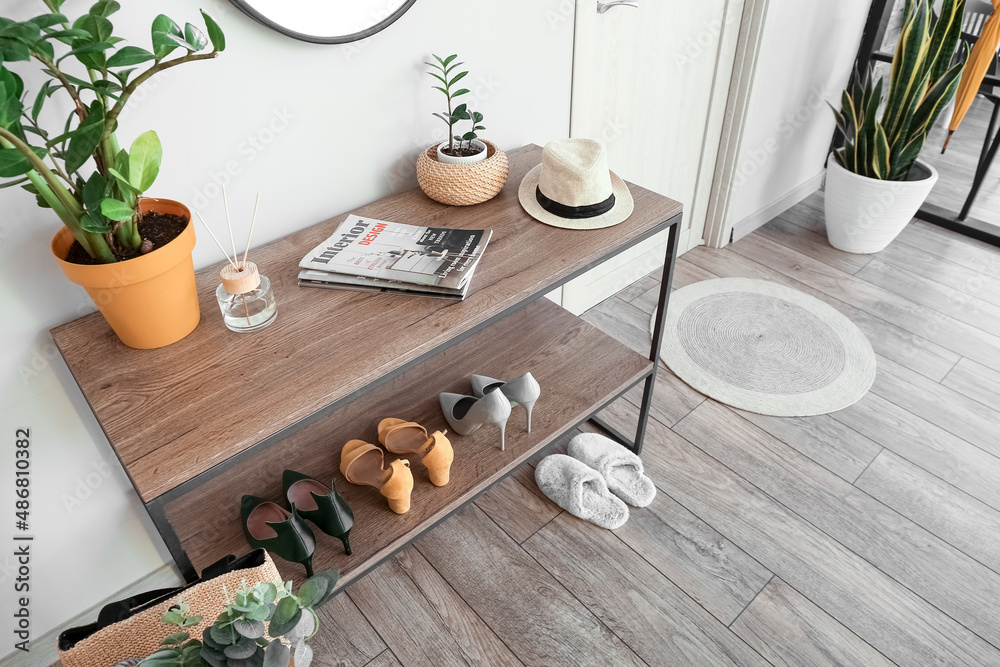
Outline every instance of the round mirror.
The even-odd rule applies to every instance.
[[[304,41],[323,44],[335,44],[351,42],[365,38],[385,28],[406,12],[416,0],[352,0],[348,3],[331,0],[229,0],[239,9],[260,23],[286,35]]]

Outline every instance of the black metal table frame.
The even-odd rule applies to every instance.
[[[316,421],[459,342],[507,317],[618,255],[664,231],[669,230],[649,359],[653,362],[651,369],[640,379],[609,399],[604,405],[565,432],[591,421],[635,453],[641,454],[655,385],[658,362],[678,247],[683,213],[678,213],[613,251],[585,265],[564,278],[547,285],[498,314],[460,333],[442,345],[427,352],[308,416],[147,502],[144,506],[182,575],[189,582],[196,581],[198,574],[186,553],[166,514],[167,504],[250,457],[255,456],[265,449],[278,444],[289,435]],[[595,416],[641,382],[645,383],[635,436],[631,438]],[[431,529],[480,496],[513,472],[515,467],[463,502],[460,506],[429,524],[421,533]],[[402,549],[406,544],[369,566],[370,570]],[[557,436],[543,450],[559,441]]]
[[[939,206],[925,203],[917,213],[917,218],[993,245],[1000,246],[1000,231],[996,226],[969,216],[974,201],[1000,148],[1000,130],[990,137],[988,131],[969,194],[961,212],[956,213]],[[891,62],[893,55],[880,52],[894,4],[893,0],[873,0],[855,63],[855,72],[852,76],[852,84],[859,72],[872,61]],[[983,81],[1000,87],[1000,77],[988,75]],[[1000,111],[1000,105],[995,105],[992,128]],[[838,130],[834,138],[835,147],[842,139]]]

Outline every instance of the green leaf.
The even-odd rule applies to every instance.
[[[95,100],[91,106],[85,118],[71,136],[65,157],[66,170],[71,173],[77,171],[92,155],[98,146],[103,135],[104,127],[104,110],[100,100]]]
[[[463,78],[468,75],[469,71],[463,71],[458,74],[454,77],[449,80],[448,84],[449,88],[457,82]]]
[[[54,92],[52,89],[52,82],[47,80],[42,85],[36,97],[32,107],[31,116],[34,121],[36,121],[46,99]]]
[[[128,222],[133,219],[135,212],[133,208],[129,206],[124,202],[110,198],[102,200],[100,208],[102,214],[109,219],[121,222]],[[180,625],[185,621],[182,616],[175,624]]]
[[[222,626],[215,624],[210,627],[209,632],[212,640],[218,645],[222,647],[228,646],[234,643],[235,639],[235,631],[229,626]]]
[[[46,38],[42,38],[34,43],[31,47],[32,53],[36,54],[46,62],[50,62],[54,60],[55,56],[54,47]]]
[[[326,570],[315,574],[315,577],[321,577],[327,580],[328,586],[326,594],[314,605],[314,609],[320,607],[333,597],[336,592],[336,585],[339,579],[339,573],[334,570]]]
[[[190,23],[186,23],[184,31],[185,40],[193,47],[193,50],[198,51],[204,48],[208,43],[208,39],[204,33],[197,27]]]
[[[266,628],[264,623],[259,620],[251,620],[239,619],[234,622],[233,628],[244,637],[252,639],[256,639],[265,635]]]
[[[72,27],[75,29],[86,31],[94,41],[101,42],[105,42],[112,36],[113,28],[111,21],[104,17],[98,15],[86,14],[75,21]]]
[[[161,643],[161,645],[167,645],[182,644],[190,638],[190,633],[175,633],[165,638]]]
[[[446,58],[442,61],[441,62],[443,66],[447,66],[453,61],[457,58],[457,54],[452,54]],[[437,56],[434,57],[437,58]]]
[[[102,42],[87,42],[74,47],[68,52],[60,57],[56,62],[60,62],[66,58],[72,56],[77,56],[97,53],[101,53],[114,46],[110,43],[101,41]]]
[[[268,645],[264,652],[264,658],[262,667],[288,667],[291,657],[290,648],[281,643],[280,639],[274,639]]]
[[[325,578],[314,576],[305,582],[300,588],[298,593],[299,603],[301,607],[311,608],[323,598],[326,593],[329,584]]]
[[[467,110],[467,104],[464,103],[457,106],[453,111],[452,116],[461,119],[468,119],[469,117]]]
[[[272,582],[261,582],[255,585],[253,593],[255,599],[259,602],[266,604],[274,602],[277,598],[277,588]]]
[[[29,179],[26,177],[4,183],[0,183],[0,189],[3,189],[13,187],[27,183],[30,183]]]
[[[27,21],[35,25],[40,29],[44,29],[58,24],[68,23],[68,18],[59,13],[50,13],[41,15]]]
[[[121,49],[108,58],[107,67],[121,67],[134,65],[151,60],[155,58],[153,54],[143,48],[132,46],[126,46]]]
[[[203,11],[201,13],[205,22],[209,37],[215,51],[221,52],[225,50],[226,46],[225,36],[222,30],[213,18]]]
[[[165,15],[161,14],[154,19],[151,29],[151,33],[153,48],[153,52],[156,60],[161,60],[172,52],[184,43],[182,33],[179,26],[171,19]]]
[[[462,140],[467,141],[471,141],[477,138],[479,136],[474,132],[469,131],[463,135],[462,136]]]
[[[17,148],[0,148],[0,178],[16,178],[24,175],[32,169],[31,163]],[[45,151],[38,148],[32,149],[39,158],[45,157]]]
[[[229,646],[225,647],[224,652],[229,659],[244,660],[250,657],[256,652],[258,647],[255,641],[241,636],[237,642]]]
[[[484,120],[484,117],[482,113],[478,112],[473,112],[472,114],[474,123],[478,123]]]
[[[103,17],[107,17],[117,12],[120,8],[120,4],[114,0],[100,0],[91,7],[88,13],[94,16]]]
[[[101,208],[101,202],[107,197],[108,181],[96,170],[88,179],[85,184],[82,191],[82,198],[84,207],[88,210],[93,211],[99,211]],[[182,621],[176,620],[176,616],[172,616],[170,621],[166,620],[165,615],[162,620],[168,623],[179,625]],[[178,612],[166,612],[169,614],[175,614]]]
[[[129,179],[134,188],[141,192],[147,191],[152,185],[158,174],[162,157],[162,147],[155,131],[150,130],[140,135],[133,143],[129,151]]]
[[[88,212],[80,219],[81,228],[88,232],[98,234],[106,234],[110,232],[112,228],[110,224],[98,215],[92,212]]]
[[[55,39],[69,45],[79,39],[92,39],[91,34],[85,30],[77,28],[70,28],[62,30],[48,33],[46,36],[47,39]]]
[[[456,92],[452,93],[451,97],[454,98],[462,95],[467,94],[471,91],[468,90],[463,88]]]
[[[196,625],[200,623],[203,619],[203,616],[195,615],[196,616],[187,617],[181,627],[186,627]]]

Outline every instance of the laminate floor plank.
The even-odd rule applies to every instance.
[[[825,210],[825,191],[818,189],[802,200],[796,207],[806,207],[811,208],[823,214]]]
[[[821,415],[809,417],[776,417],[733,409],[742,417],[845,480],[854,482],[883,449],[882,445],[850,428],[828,415]]]
[[[631,508],[629,521],[615,532],[617,536],[723,623],[729,625],[771,578],[773,573],[669,496],[670,490],[664,480],[651,476],[659,491],[648,508]],[[637,419],[638,409],[628,402],[618,401],[601,414],[611,426],[624,430]]]
[[[961,265],[995,279],[1000,279],[1000,249],[995,247],[935,226],[929,223],[915,220],[906,226],[894,243],[910,245],[942,259]]]
[[[943,285],[947,286],[996,305],[1000,305],[1000,277],[992,277],[982,272],[942,258],[916,247],[902,243],[893,243],[877,255],[878,261],[888,263],[918,274]]]
[[[524,465],[474,502],[515,541],[521,544],[538,530],[558,515],[562,510],[548,499],[538,488],[534,480],[534,468],[529,465]]]
[[[886,399],[996,456],[1000,456],[1000,413],[948,387],[925,378],[902,366],[884,358],[879,358],[875,381],[872,388],[873,392]]]
[[[855,275],[871,284],[890,291],[952,317],[962,322],[989,332],[1000,331],[1000,306],[977,296],[971,295],[968,291],[947,286],[927,276],[921,275],[915,271],[875,259]]]
[[[775,577],[732,625],[731,629],[776,667],[847,667],[891,667],[893,663],[779,578]]]
[[[662,265],[661,267],[628,286],[613,296],[626,302],[630,302],[652,288],[657,287],[660,283],[660,277],[662,270]]]
[[[675,431],[714,458],[725,462],[749,482],[884,572],[994,645],[1000,647],[1000,628],[994,621],[1000,614],[1000,575],[867,494],[800,455],[718,403],[707,401],[674,427]]]
[[[364,667],[403,667],[394,654],[387,649]],[[333,663],[331,667],[341,667],[337,663]]]
[[[567,514],[562,514],[526,542],[524,547],[532,556],[631,647],[648,665],[670,667],[685,665],[711,665],[739,667],[763,666],[767,663],[726,627],[612,533]],[[634,515],[626,526],[637,521]]]
[[[548,667],[591,665],[602,667],[610,664],[646,665],[633,651],[479,509],[472,506],[463,510],[417,542],[416,548],[524,664]]]
[[[832,415],[837,420],[878,442],[886,448],[994,508],[1000,510],[1000,460],[980,448],[879,396],[871,392],[856,403]]]
[[[1000,372],[994,370],[970,360],[963,358],[942,382],[942,384],[984,405],[994,407],[1000,407]]]
[[[857,487],[996,572],[1000,572],[1000,512],[988,506],[893,453],[884,450],[855,483]]]
[[[644,458],[646,470],[665,485],[678,502],[720,532],[854,633],[899,665],[962,665],[981,667],[1000,664],[1000,653],[986,641],[781,504],[724,465],[666,427],[652,421]]]
[[[1000,369],[1000,336],[984,331],[838,270],[755,234],[742,239],[732,246],[733,252],[773,268],[786,275],[869,313],[897,325],[918,336],[924,337],[962,356],[966,356],[994,369]]]
[[[367,576],[354,583],[348,590],[348,595],[379,632],[396,658],[406,667],[422,667],[426,665],[482,665],[486,667],[493,665],[518,666],[522,664],[463,600],[414,548],[409,548],[396,555]]]
[[[873,260],[874,255],[866,255],[843,252],[828,244],[825,234],[821,234],[805,229],[778,217],[757,230],[756,234],[795,250],[835,268],[851,274],[856,274]]]
[[[386,644],[350,598],[346,595],[336,595],[317,611],[320,630],[310,642],[319,663],[323,665],[321,656],[335,656],[343,667],[361,667],[368,664],[387,649]]]
[[[938,344],[910,332],[875,315],[870,314],[828,294],[815,289],[768,266],[746,258],[728,249],[716,250],[704,248],[696,248],[685,255],[689,260],[723,277],[739,277],[770,280],[813,296],[835,308],[857,325],[868,338],[876,352],[894,360],[936,381],[943,379],[960,359],[960,355]]]
[[[717,278],[719,277],[687,261],[682,256],[677,262],[674,277],[673,288],[677,289],[695,283]],[[658,303],[659,293],[659,280],[656,285],[649,288],[630,302],[651,317]]]
[[[657,368],[657,379],[654,386],[654,396],[650,408],[650,416],[669,426],[673,425],[705,400],[705,396],[688,385],[665,366],[661,361]],[[624,395],[627,400],[635,405],[640,405],[645,383],[640,383],[631,389]],[[630,429],[633,433],[636,425],[631,425]]]
[[[638,308],[614,296],[584,313],[582,319],[634,350],[648,356],[650,347],[650,340],[649,329],[650,317]]]
[[[784,220],[804,229],[826,238],[825,214],[822,210],[802,203],[778,215],[777,219]]]

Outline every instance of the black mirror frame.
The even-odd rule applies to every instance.
[[[414,4],[416,0],[407,0],[392,14],[378,23],[364,30],[348,35],[329,37],[323,37],[306,34],[291,30],[269,19],[261,14],[244,0],[230,0],[231,3],[244,13],[259,23],[280,33],[301,41],[318,44],[342,44],[357,41],[368,37],[386,28],[399,18]]]

